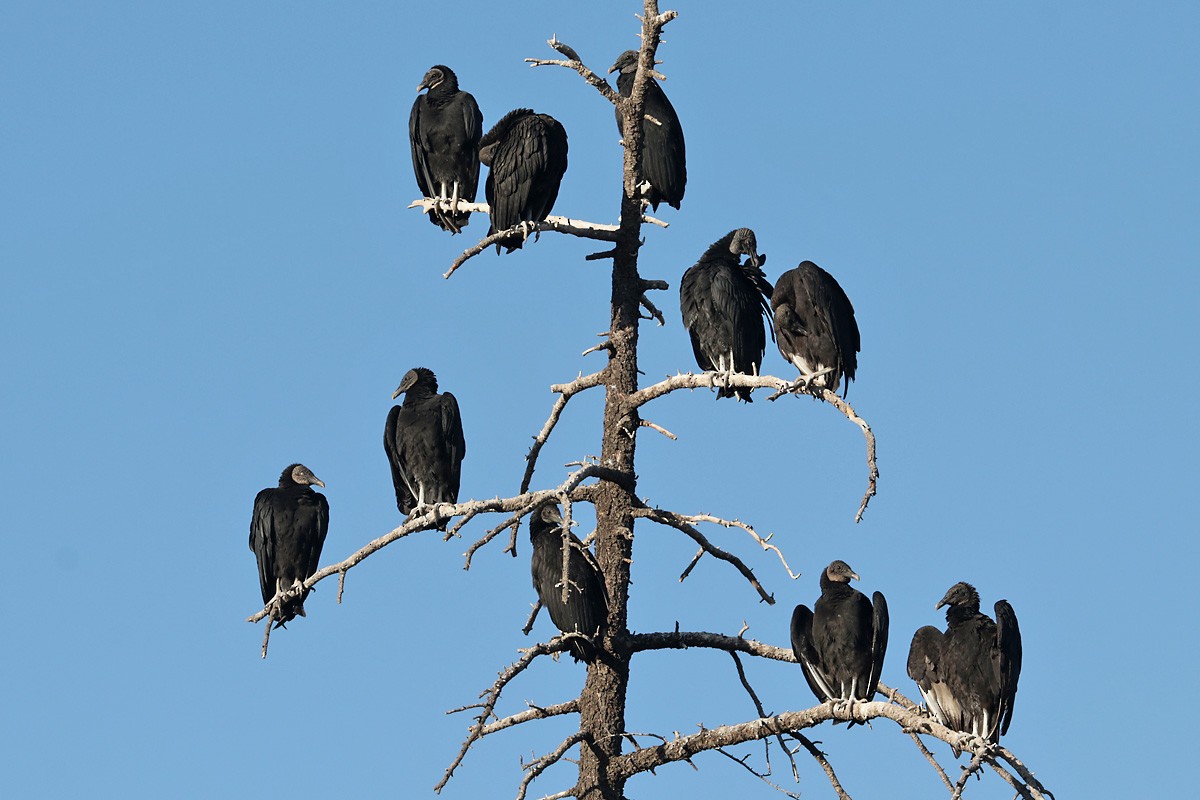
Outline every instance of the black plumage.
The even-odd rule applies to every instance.
[[[975,587],[961,581],[951,587],[935,608],[946,606],[947,629],[944,633],[933,626],[924,626],[915,633],[910,649],[907,668],[908,674],[917,684],[932,716],[945,726],[995,742],[1007,731],[1011,720],[1022,660],[1021,636],[1015,613],[1006,599],[995,602],[996,621],[980,612],[980,599]]]
[[[740,228],[730,232],[709,246],[698,262],[684,273],[680,286],[680,296],[682,321],[689,334],[696,359],[702,370],[729,373],[757,374],[764,354],[766,338],[763,318],[770,319],[771,312],[768,300],[773,290],[760,267],[767,257],[756,253],[756,240],[752,229]],[[718,397],[735,396],[752,403],[750,388],[720,388]]]
[[[424,197],[475,202],[479,173],[479,144],[482,132],[482,115],[473,96],[459,88],[456,74],[447,66],[435,65],[425,75],[416,89],[419,93],[412,106],[409,122],[409,133],[414,172],[418,186]],[[457,233],[469,222],[470,212],[451,213],[434,208],[429,214],[429,221],[453,233]],[[427,93],[420,95],[421,89],[428,89]]]
[[[481,139],[479,154],[481,162],[490,168],[485,184],[485,194],[491,209],[491,233],[507,230],[523,222],[541,222],[551,213],[567,166],[568,144],[565,128],[553,117],[524,108],[512,110],[498,121]],[[514,235],[497,244],[497,251],[502,244],[510,252],[521,247],[525,237]]]
[[[851,579],[860,579],[845,561],[835,560],[821,573],[820,584],[822,592],[812,610],[802,604],[795,607],[791,623],[792,649],[814,694],[819,701],[870,700],[874,697],[881,673],[888,640],[889,616],[886,601],[881,592],[875,591],[871,601],[861,592],[848,585]]]
[[[328,529],[329,511],[326,497],[312,489],[311,485],[326,486],[303,464],[292,464],[283,470],[276,488],[262,489],[255,498],[249,538],[250,549],[256,556],[263,602],[265,606],[281,593],[279,607],[272,615],[278,627],[298,616],[305,616],[303,604],[310,590],[299,590],[304,581],[317,571],[321,553]]]
[[[826,388],[836,391],[843,376],[847,379],[843,391],[844,398],[857,367],[857,354],[860,350],[860,336],[852,304],[840,285],[830,274],[811,261],[804,261],[797,267],[784,273],[776,282],[770,301],[774,314],[774,330],[781,355],[801,371],[800,381],[806,386]]]
[[[578,632],[594,639],[607,624],[608,600],[604,580],[591,553],[573,533],[566,532],[569,545],[567,578],[569,583],[566,603],[562,598],[563,560],[563,520],[557,505],[547,501],[530,515],[530,537],[532,545],[531,569],[533,585],[542,604],[547,610],[553,623],[564,633]],[[597,653],[594,642],[577,638],[570,641],[569,649],[576,660],[591,662]]]
[[[436,376],[430,369],[420,367],[407,371],[392,398],[405,394],[402,404],[391,408],[385,425],[384,446],[390,463],[398,510],[406,516],[421,505],[440,503],[457,503],[460,485],[461,465],[466,449],[460,413],[456,398],[449,392],[439,394]]]
[[[678,210],[686,189],[686,149],[683,130],[675,110],[664,92],[652,76],[646,83],[643,107],[644,119],[643,128],[642,173],[649,186],[644,195],[654,209],[663,201]],[[608,72],[619,72],[616,79],[619,92],[624,98],[631,95],[638,64],[638,51],[629,50],[621,54]],[[620,110],[616,114],[618,130],[624,135]]]

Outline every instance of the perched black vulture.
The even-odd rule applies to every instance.
[[[329,512],[327,498],[311,489],[311,485],[326,486],[306,466],[297,463],[286,467],[279,478],[278,487],[263,489],[255,498],[249,538],[250,549],[256,556],[264,606],[279,594],[286,593],[273,617],[278,627],[298,616],[305,616],[303,604],[310,590],[297,591],[305,580],[316,572],[328,527]]]
[[[791,623],[792,648],[808,683],[818,701],[870,700],[874,697],[880,676],[887,645],[889,618],[886,600],[880,592],[874,591],[872,601],[848,584],[850,580],[860,578],[845,561],[835,560],[820,575],[821,594],[812,610],[802,604],[795,607]]]
[[[774,314],[774,330],[781,355],[800,370],[802,385],[836,390],[843,375],[846,380],[843,396],[847,393],[849,382],[854,379],[860,347],[860,337],[851,302],[837,281],[827,272],[811,261],[804,261],[797,267],[784,273],[777,281],[770,301]]]
[[[643,108],[644,115],[642,161],[643,176],[650,185],[644,196],[656,210],[661,201],[678,210],[686,189],[686,148],[682,128],[674,108],[658,83],[651,76],[646,85]],[[617,83],[619,93],[626,98],[631,95],[638,64],[638,51],[628,50],[620,55],[608,72],[618,72]],[[618,130],[623,136],[621,112],[616,112]]]
[[[767,257],[756,253],[756,240],[752,229],[741,228],[732,231],[710,245],[698,262],[684,273],[680,286],[682,322],[689,332],[697,364],[705,371],[715,370],[726,373],[757,374],[764,353],[766,337],[763,320],[771,315],[768,299],[773,291],[760,267]],[[718,397],[737,396],[752,403],[750,388],[720,388]],[[746,262],[739,261],[742,254],[748,257]]]
[[[438,503],[457,503],[460,484],[461,465],[466,449],[459,408],[454,395],[449,392],[438,394],[437,376],[428,368],[418,367],[407,371],[392,397],[405,396],[402,404],[391,408],[385,425],[384,446],[390,463],[398,510],[406,516],[420,506]]]
[[[530,535],[532,546],[531,568],[533,585],[542,604],[547,610],[553,623],[564,633],[577,632],[590,637],[596,637],[607,623],[608,601],[604,580],[591,553],[573,533],[566,532],[570,547],[568,573],[569,589],[566,604],[562,600],[563,558],[563,520],[557,505],[547,501],[530,515]],[[577,661],[592,662],[597,649],[591,641],[576,638],[571,640],[569,650]]]
[[[456,74],[447,66],[435,65],[426,73],[416,90],[428,89],[427,94],[418,94],[410,112],[409,129],[413,167],[418,186],[424,197],[474,202],[478,187],[479,165],[479,144],[482,131],[482,115],[472,95],[459,89]],[[429,221],[453,233],[458,233],[469,221],[470,212],[450,213],[435,209],[429,213]]]
[[[995,743],[1009,729],[1021,666],[1022,654],[1020,632],[1014,611],[1006,599],[995,603],[996,622],[981,612],[978,591],[968,583],[960,582],[951,587],[935,608],[946,606],[947,630],[943,633],[933,626],[924,626],[915,633],[910,649],[907,668],[908,674],[918,685],[923,698],[935,719],[949,728],[974,735]]]
[[[485,185],[485,194],[491,209],[491,232],[505,231],[523,222],[540,222],[550,214],[567,166],[568,145],[566,131],[558,121],[549,115],[536,113],[529,109],[519,108],[507,113],[481,138],[479,154],[481,162],[490,168]],[[510,252],[521,247],[525,237],[516,234],[497,245],[498,252],[501,244]]]

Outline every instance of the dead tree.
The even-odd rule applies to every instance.
[[[587,256],[587,260],[612,260],[611,321],[603,343],[590,350],[607,352],[607,362],[601,370],[550,388],[557,398],[528,455],[517,495],[419,508],[399,527],[370,542],[339,563],[322,568],[304,583],[306,588],[337,574],[340,602],[347,572],[374,552],[412,534],[437,530],[439,524],[450,522],[444,539],[456,537],[482,514],[501,514],[501,521],[478,538],[465,553],[467,569],[476,551],[508,532],[507,552],[515,548],[520,521],[542,502],[553,498],[563,505],[563,519],[569,524],[575,503],[591,504],[595,510],[594,552],[609,592],[609,618],[596,646],[602,653],[588,666],[586,684],[577,699],[498,717],[495,712],[504,689],[538,659],[566,651],[572,633],[523,649],[520,658],[502,670],[481,701],[455,710],[476,712],[468,735],[434,789],[442,790],[472,747],[485,737],[527,723],[558,716],[578,715],[579,729],[526,765],[515,795],[521,800],[541,773],[577,750],[577,782],[544,797],[619,800],[630,777],[707,752],[723,754],[788,796],[798,796],[771,782],[765,772],[727,749],[744,742],[774,740],[782,746],[797,776],[794,754],[804,751],[816,761],[839,798],[849,798],[828,758],[802,731],[832,720],[892,720],[936,770],[952,799],[960,796],[970,776],[988,767],[1024,798],[1053,797],[1008,749],[941,726],[906,697],[881,683],[879,689],[888,701],[854,701],[768,715],[751,685],[742,661],[745,657],[795,663],[791,650],[737,635],[684,631],[633,633],[627,628],[630,576],[637,520],[669,527],[692,539],[698,548],[681,581],[706,554],[729,564],[767,604],[775,600],[739,556],[713,544],[699,527],[705,524],[740,529],[759,547],[773,552],[791,577],[796,577],[782,551],[747,522],[657,508],[641,499],[635,469],[637,438],[645,430],[675,437],[644,414],[650,402],[681,389],[736,387],[772,390],[769,399],[802,392],[825,402],[861,428],[867,444],[867,487],[854,518],[859,521],[876,489],[875,439],[870,427],[847,402],[828,389],[808,389],[772,375],[678,374],[646,386],[638,385],[638,336],[642,320],[664,320],[648,293],[669,288],[666,282],[642,277],[637,266],[643,224],[663,224],[645,214],[640,165],[644,123],[643,102],[663,27],[678,15],[673,11],[659,12],[657,0],[645,0],[637,74],[630,97],[621,97],[567,45],[552,38],[549,43],[562,59],[525,59],[535,66],[556,66],[575,71],[618,111],[623,122],[624,157],[620,220],[615,226],[558,217],[489,235],[457,257],[445,274],[446,279],[501,238],[549,231],[601,241],[610,248]],[[729,652],[742,685],[758,712],[758,718],[672,738],[628,732],[624,721],[631,659],[642,652],[700,647]],[[548,488],[532,489],[539,455],[573,396],[601,388],[605,393],[600,457],[580,461],[563,482]],[[933,737],[974,756],[953,780],[920,737]],[[451,211],[451,202],[423,198],[411,206]],[[488,212],[486,204],[456,203],[457,211]],[[248,619],[255,623],[272,615],[271,604]]]

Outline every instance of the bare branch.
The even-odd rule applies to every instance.
[[[523,626],[522,631],[525,636],[529,635],[534,625],[536,619],[543,606],[541,599],[539,598],[532,606],[531,612],[525,625]]]
[[[553,751],[531,762],[528,770],[519,787],[515,800],[524,800],[530,784],[548,768],[561,759],[569,749],[584,740],[587,735],[578,730],[566,739]]]
[[[455,770],[462,762],[471,746],[485,734],[485,728],[489,727],[486,721],[493,715],[495,706],[504,687],[531,664],[537,657],[567,650],[568,640],[561,636],[521,651],[522,655],[517,661],[499,673],[499,676],[492,686],[481,695],[485,700],[483,704],[478,704],[454,710],[459,711],[474,707],[482,709],[454,760],[446,770],[442,778],[433,788],[437,794],[447,785]],[[500,730],[512,724],[495,729]]]
[[[730,655],[734,662],[740,682],[752,700],[759,717],[764,717],[768,716],[761,702],[749,682],[740,658],[736,651],[730,651]],[[784,741],[782,735],[778,735],[776,738],[783,752],[789,760],[793,777],[797,781],[799,781],[799,773],[793,756]],[[766,755],[767,773],[771,773],[769,741],[764,739],[764,745],[766,749]]]
[[[977,754],[981,752],[986,762],[1003,775],[1007,770],[995,763],[994,756],[998,749],[974,736],[950,730],[930,718],[891,703],[872,701],[852,701],[846,704],[825,703],[803,711],[787,712],[775,716],[703,730],[695,734],[679,737],[667,743],[635,750],[618,758],[612,766],[615,773],[625,778],[675,761],[686,760],[701,752],[764,738],[768,736],[806,729],[829,720],[851,720],[862,723],[875,719],[890,719],[906,730],[912,730],[933,736],[957,748]],[[1009,784],[1026,796],[1039,800],[1046,797],[1041,788],[1014,779]]]
[[[547,498],[569,496],[585,480],[593,477],[627,486],[633,485],[631,477],[616,470],[596,465],[587,465],[569,475],[566,481],[555,489],[526,492],[514,497],[473,500],[457,504],[444,503],[428,506],[415,512],[404,524],[370,542],[342,561],[322,568],[303,582],[301,589],[311,589],[322,580],[337,573],[342,581],[346,572],[366,558],[386,546],[411,534],[433,529],[446,519],[461,516],[473,516],[483,513],[517,512],[515,516],[468,550],[466,568],[469,568],[471,555],[493,537],[496,532],[516,523],[536,505]],[[272,608],[270,604],[248,618],[248,622],[255,623],[268,616]]]
[[[875,437],[868,423],[858,415],[850,404],[831,390],[825,389],[822,396],[828,402],[836,407],[852,422],[859,426],[863,433],[867,444],[868,485],[855,517],[855,522],[860,523],[870,500],[876,493],[879,474],[876,458],[876,442]]]
[[[692,523],[707,522],[728,528],[735,527],[747,532],[760,546],[764,550],[774,551],[791,579],[795,580],[801,575],[792,570],[780,548],[770,543],[774,534],[770,534],[765,538],[761,537],[751,526],[738,520],[726,520],[707,514],[697,515],[675,515],[681,520]]]
[[[660,433],[673,441],[678,439],[677,436],[664,428],[647,420],[642,419],[638,421],[640,426],[650,428]]]
[[[457,257],[442,277],[449,279],[465,262],[495,245],[501,244],[510,237],[521,236],[526,239],[531,235],[545,231],[551,231],[579,237],[614,243],[617,239],[618,226],[572,219],[556,215],[549,215],[541,222],[523,222],[509,229],[491,233]],[[412,202],[409,207],[422,206],[430,204],[440,207],[450,207],[450,201],[423,199]],[[459,203],[460,210],[481,211],[490,212],[490,207],[484,203]]]
[[[954,786],[951,796],[951,800],[960,800],[963,791],[969,778],[980,770],[984,763],[984,755],[981,753],[976,753],[971,760],[969,764],[962,769],[962,773],[959,779]]]
[[[908,731],[909,735],[916,745],[919,750],[933,767],[949,791],[953,792],[954,788],[949,778],[944,770],[931,751],[925,745],[918,734],[914,731]]]
[[[581,375],[569,383],[552,385],[550,390],[559,395],[543,428],[534,438],[534,442],[526,456],[527,463],[520,489],[521,494],[527,492],[531,483],[538,455],[554,429],[568,401],[576,394],[602,384],[607,373],[607,368],[586,376]]]
[[[640,501],[632,511],[634,517],[641,517],[677,529],[692,538],[704,551],[721,560],[731,564],[740,572],[758,593],[761,599],[769,604],[774,604],[774,597],[768,593],[745,563],[735,556],[715,546],[689,522],[689,519],[673,512],[648,507]],[[691,569],[691,564],[680,577],[681,582]]]
[[[879,473],[876,460],[876,439],[868,423],[860,417],[850,404],[831,390],[810,388],[769,375],[727,374],[716,372],[684,373],[669,376],[662,381],[637,391],[628,398],[630,406],[636,409],[657,398],[682,389],[693,390],[699,388],[770,388],[776,390],[769,400],[774,400],[786,394],[799,395],[803,394],[825,401],[836,408],[852,422],[859,426],[865,437],[867,448],[868,485],[855,516],[855,521],[860,522],[870,500],[876,493]]]
[[[267,623],[265,626],[264,635],[261,648],[261,658],[265,659],[267,656],[270,633],[272,629],[274,620],[273,617],[268,618]]]
[[[832,766],[823,752],[807,737],[797,732],[793,732],[792,736],[800,743],[818,763],[826,774],[840,800],[852,800],[841,784]]]
[[[649,299],[644,293],[640,300],[641,305],[647,310],[649,316],[643,316],[642,319],[655,320],[660,327],[665,325],[665,318],[663,314]]]
[[[481,737],[530,721],[579,712],[579,702],[577,698],[566,702],[546,707],[540,707],[527,703],[529,707],[527,710],[493,722],[483,727],[480,733]]]
[[[722,748],[716,748],[715,752],[728,758],[741,766],[751,774],[777,791],[794,800],[802,800],[801,795],[787,790],[770,780],[767,776],[771,774],[769,767],[766,774],[761,773],[750,766],[747,762],[749,756],[739,758],[733,755]]]
[[[702,647],[742,653],[767,659],[792,663],[796,663],[795,658],[790,648],[781,648],[754,640],[706,632],[664,632],[629,634],[622,644],[632,653],[654,650],[673,649],[685,649],[693,647]]]
[[[597,89],[604,98],[614,105],[619,103],[620,97],[605,80],[584,64],[573,49],[559,41],[555,37],[546,42],[554,49],[565,56],[567,60],[555,60],[528,58],[523,59],[533,67],[546,66],[558,66],[576,71],[590,85]]]
[[[506,520],[491,530],[482,538],[470,546],[464,555],[466,559],[464,568],[469,570],[474,553],[487,544],[503,530],[515,528],[523,517],[532,511],[535,506],[548,499],[556,498],[587,499],[588,493],[574,494],[582,481],[592,477],[626,486],[632,485],[632,477],[619,471],[593,464],[588,464],[573,472],[564,483],[555,489],[526,492],[512,498],[497,498],[487,502],[488,506],[487,511],[506,511],[515,512]]]

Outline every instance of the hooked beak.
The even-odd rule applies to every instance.
[[[852,572],[850,574],[850,578],[854,580],[861,580],[860,576],[856,573]]]
[[[321,487],[321,488],[325,488],[325,483],[314,475],[312,483]]]
[[[414,371],[411,371],[405,375],[401,382],[392,395],[392,399],[394,400],[412,388],[417,381],[417,378]]]

